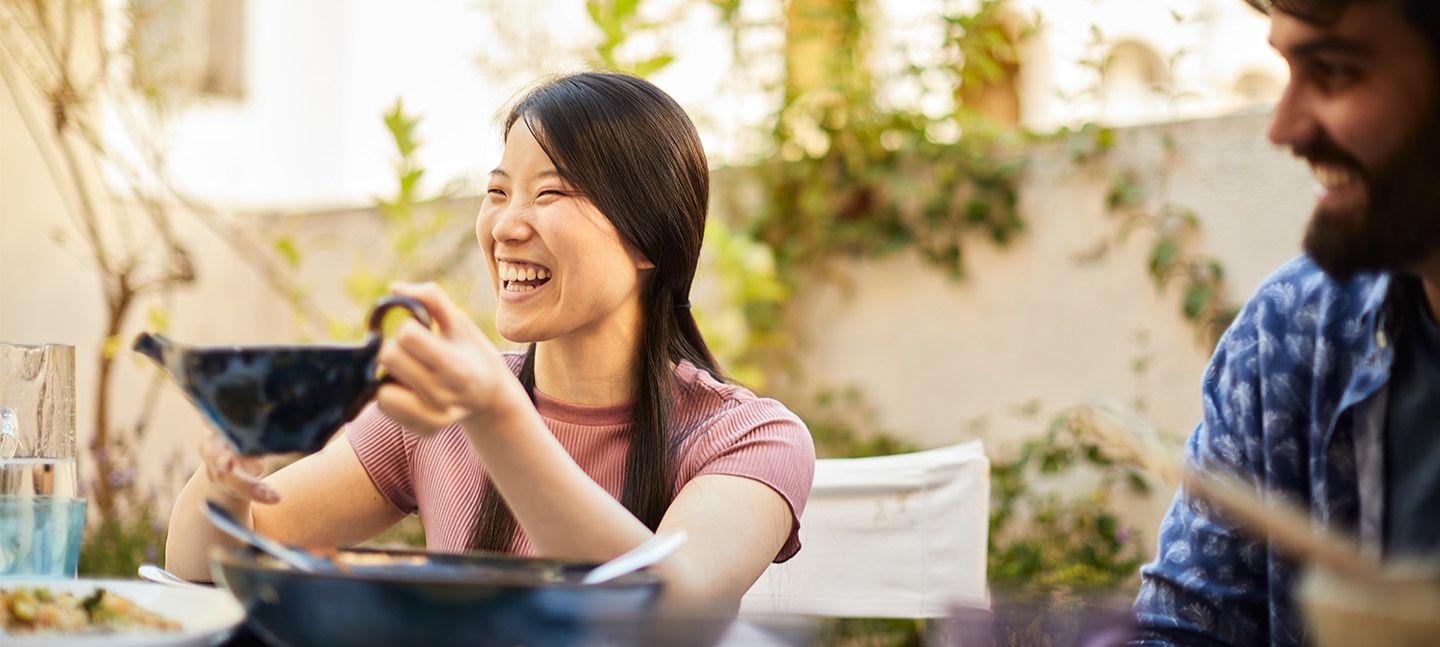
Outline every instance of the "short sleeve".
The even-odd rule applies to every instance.
[[[801,545],[798,536],[801,517],[812,486],[815,466],[815,451],[812,438],[803,422],[778,402],[770,399],[757,398],[726,413],[705,433],[695,454],[699,464],[693,467],[693,477],[710,474],[740,476],[758,481],[770,487],[783,498],[791,510],[793,521],[790,535],[773,561],[777,563],[787,561],[799,551]]]
[[[396,509],[405,514],[413,514],[418,510],[413,477],[413,457],[418,438],[387,417],[372,403],[353,421],[347,425],[346,433],[359,460],[374,484],[381,493]]]

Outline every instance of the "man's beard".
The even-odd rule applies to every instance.
[[[1313,162],[1340,164],[1360,173],[1368,189],[1368,205],[1347,210],[1329,210],[1318,206],[1307,227],[1303,248],[1320,268],[1337,279],[1346,280],[1361,272],[1410,270],[1440,249],[1440,120],[1435,120],[1420,137],[1415,138],[1394,160],[1381,169],[1368,169],[1328,139],[1322,139],[1296,152]]]

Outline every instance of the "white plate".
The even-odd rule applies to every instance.
[[[7,635],[0,632],[0,642],[9,647],[195,647],[212,645],[227,637],[244,618],[244,609],[226,589],[207,590],[183,588],[137,580],[96,580],[92,579],[52,580],[0,580],[0,591],[24,587],[44,587],[58,593],[69,593],[81,597],[90,595],[97,587],[122,596],[149,610],[182,624],[182,631],[159,631],[139,633],[71,634]]]

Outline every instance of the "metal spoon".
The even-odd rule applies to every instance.
[[[204,585],[186,580],[154,564],[145,563],[139,566],[138,575],[143,579],[153,582],[185,588],[190,588],[208,590],[213,590],[213,587]]]
[[[307,572],[317,572],[333,570],[329,561],[286,546],[275,540],[262,536],[242,524],[227,510],[212,501],[207,501],[204,510],[207,517],[215,526],[233,537],[250,545],[296,569]]]
[[[683,528],[659,533],[632,549],[594,568],[581,580],[581,584],[597,584],[606,582],[657,563],[670,555],[688,539],[688,534]]]

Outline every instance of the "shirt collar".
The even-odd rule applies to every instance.
[[[1354,344],[1358,363],[1343,391],[1326,428],[1325,441],[1327,445],[1341,413],[1376,393],[1388,380],[1394,356],[1393,343],[1396,333],[1396,323],[1402,319],[1398,315],[1406,297],[1404,281],[1395,281],[1393,273],[1364,274],[1351,280],[1367,283],[1355,296],[1362,305],[1359,312],[1360,330],[1364,331],[1364,336]]]

